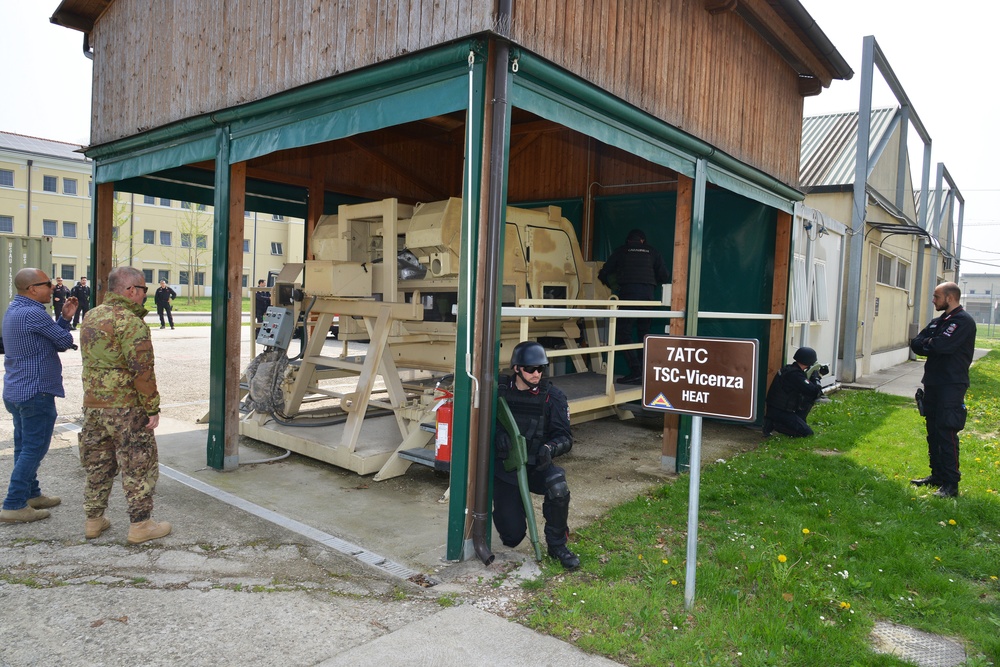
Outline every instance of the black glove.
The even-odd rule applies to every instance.
[[[552,463],[552,449],[550,445],[546,444],[540,446],[536,454],[536,462],[535,467],[539,470],[543,470],[549,467]]]
[[[506,430],[502,428],[498,428],[494,441],[494,445],[497,456],[501,461],[507,459],[511,450],[511,440]]]

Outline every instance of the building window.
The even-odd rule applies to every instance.
[[[186,201],[181,201],[180,204],[180,208],[183,209],[190,210],[191,208],[191,203]]]
[[[245,210],[244,213],[244,217],[246,218],[250,218],[251,216],[251,212]]]
[[[143,231],[143,243],[149,245],[155,244],[155,230],[147,230],[149,229]]]
[[[57,235],[57,220],[43,220],[43,235],[53,237]]]
[[[146,283],[153,283],[153,269],[142,269],[143,276]]]
[[[179,276],[178,281],[180,285],[189,285],[189,271],[179,271]]]
[[[75,179],[63,178],[63,193],[67,195],[77,195],[77,180]]]
[[[73,222],[63,221],[63,237],[68,238],[77,238],[77,223]]]
[[[147,205],[155,205],[155,197],[150,196],[148,195],[144,195],[143,199],[143,203]]]
[[[283,255],[283,250],[281,242],[271,242],[271,255]]]
[[[170,270],[158,270],[158,281],[164,281],[169,284],[170,280]]]
[[[909,265],[901,261],[897,261],[896,284],[897,287],[905,290],[908,286],[908,281]]]
[[[191,233],[181,233],[180,239],[180,243],[181,247],[186,248],[191,248]]]
[[[14,171],[5,169],[0,169],[0,187],[14,187]]]
[[[204,204],[198,204],[197,206],[197,210],[202,212],[206,211],[206,205]]]
[[[196,235],[196,243],[197,247],[203,249],[207,248],[207,235]]]
[[[119,239],[119,226],[113,226],[112,229],[112,237],[113,241],[118,241]]]
[[[57,177],[45,175],[43,178],[43,191],[48,192],[57,193]]]
[[[70,281],[75,280],[75,265],[62,264],[61,269],[60,276],[66,281]]]
[[[194,272],[194,284],[203,286],[205,283],[205,272]]]
[[[249,284],[249,275],[247,274],[243,274],[242,277],[242,286],[243,288],[247,288]]]
[[[878,256],[877,267],[877,282],[886,285],[892,285],[892,258],[879,252]]]
[[[160,231],[160,244],[164,246],[172,246],[172,232],[168,231]]]
[[[172,203],[171,199],[161,198],[160,201],[160,205],[164,207],[171,207]]]
[[[7,233],[13,233],[13,216],[0,215],[0,232]]]
[[[275,221],[284,221],[284,215],[274,214],[272,216],[272,220]]]
[[[244,239],[243,242],[243,252],[245,253],[249,253],[250,251],[250,242],[248,239]]]

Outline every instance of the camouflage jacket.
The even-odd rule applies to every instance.
[[[143,319],[148,312],[145,308],[116,293],[109,293],[103,304],[90,310],[80,326],[80,337],[83,368],[84,407],[100,408],[113,407],[142,407],[148,415],[158,414],[160,405],[154,370],[154,355],[149,329]]]

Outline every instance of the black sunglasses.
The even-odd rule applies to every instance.
[[[42,286],[50,286],[51,288],[51,281],[46,281],[44,282],[40,282],[29,285],[29,287]]]
[[[530,374],[537,372],[544,372],[546,365],[536,365],[534,366],[521,366],[521,368],[525,373]]]
[[[144,293],[148,293],[148,286],[144,285],[133,285],[132,287],[136,289],[141,289]]]

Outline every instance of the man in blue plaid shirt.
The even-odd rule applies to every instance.
[[[62,379],[62,367],[57,353],[75,347],[71,332],[71,321],[77,309],[77,300],[73,297],[68,298],[56,323],[47,313],[46,306],[51,299],[52,284],[47,275],[39,269],[23,268],[14,276],[14,285],[17,291],[4,316],[1,332],[5,347],[3,398],[6,409],[14,416],[14,466],[0,516],[0,521],[10,523],[32,522],[49,517],[48,509],[61,503],[59,497],[42,495],[36,475],[42,460],[48,450],[56,418],[55,396],[65,397]]]

